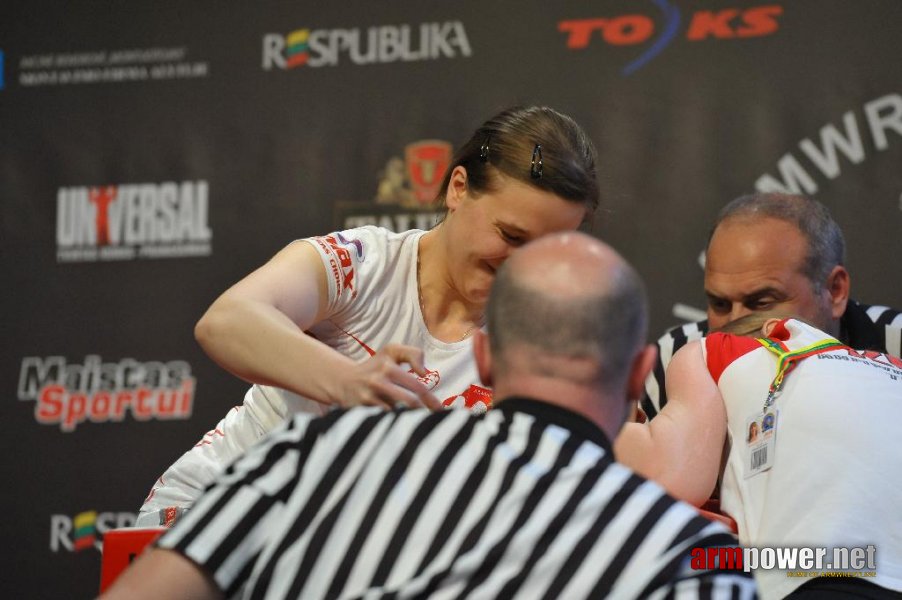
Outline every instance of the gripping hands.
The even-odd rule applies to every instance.
[[[370,358],[346,370],[336,383],[332,396],[336,404],[345,407],[358,405],[381,406],[388,409],[398,406],[417,408],[423,407],[435,410],[441,408],[441,403],[417,377],[428,378],[430,372],[425,368],[423,350],[414,347],[397,344],[389,344],[377,352]]]

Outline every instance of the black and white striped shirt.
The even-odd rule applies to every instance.
[[[688,557],[692,548],[736,544],[726,529],[699,516],[696,510],[667,496],[661,488],[613,461],[610,444],[600,429],[583,417],[546,403],[512,397],[480,417],[463,411],[351,409],[316,418],[299,414],[233,464],[182,519],[157,544],[181,552],[210,574],[228,596],[240,590],[249,598],[539,598],[754,597],[754,583],[744,572],[691,570]]]
[[[902,312],[885,306],[872,306],[860,304],[853,300],[849,300],[846,310],[840,320],[840,341],[853,348],[860,350],[872,350],[902,358]],[[646,393],[641,402],[641,407],[649,419],[654,417],[667,402],[665,383],[665,371],[673,355],[682,347],[690,342],[704,337],[708,331],[708,321],[689,323],[669,330],[657,340],[658,356],[655,367],[647,379],[645,386]]]

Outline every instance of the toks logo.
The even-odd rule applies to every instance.
[[[781,5],[763,5],[744,9],[728,8],[715,11],[703,10],[691,14],[685,35],[686,41],[695,42],[713,39],[725,39],[759,37],[775,33],[780,28],[777,19],[784,11]],[[612,17],[566,20],[558,23],[558,30],[567,35],[566,46],[574,51],[587,48],[594,37],[599,37],[609,45],[622,46],[642,44],[651,40],[655,34],[655,21],[645,14],[629,14]],[[660,34],[642,54],[624,67],[621,74],[629,75],[641,68],[677,39],[682,19],[679,8],[664,0],[653,0],[663,15],[664,23]]]
[[[136,258],[159,258],[209,255],[212,235],[208,225],[208,183],[202,180],[177,183],[115,185],[95,187],[72,187],[59,189],[57,199],[57,262],[78,262],[104,260],[127,260]]]
[[[35,418],[40,424],[58,425],[63,432],[71,432],[86,419],[96,423],[123,421],[126,413],[130,412],[135,420],[144,421],[154,418],[161,420],[188,419],[192,412],[195,383],[189,364],[182,361],[140,363],[128,357],[117,363],[102,363],[99,356],[92,355],[85,358],[84,364],[67,364],[63,357],[25,357],[22,362],[18,387],[18,399],[24,401],[35,400]]]
[[[422,23],[415,29],[410,25],[371,27],[365,30],[358,29],[328,29],[312,30],[305,28],[296,30],[285,36],[273,33],[264,35],[262,68],[269,71],[274,67],[285,70],[305,66],[313,68],[338,65],[342,54],[356,65],[433,60],[472,56],[472,51],[463,25],[459,20],[442,23]]]
[[[106,512],[102,513],[92,510],[79,513],[73,519],[66,515],[51,515],[50,530],[50,550],[57,554],[61,549],[73,552],[77,552],[90,548],[102,549],[102,535],[106,532],[113,529],[133,526],[136,520],[136,514],[125,512]]]

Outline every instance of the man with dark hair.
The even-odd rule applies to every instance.
[[[425,598],[430,596],[488,598],[535,597],[560,598],[753,597],[753,581],[743,572],[691,569],[689,558],[701,549],[734,542],[729,532],[614,461],[610,443],[625,421],[630,399],[638,395],[654,359],[654,349],[646,344],[646,300],[639,276],[611,248],[583,233],[549,234],[518,249],[497,272],[487,309],[488,336],[480,330],[473,336],[478,375],[495,390],[494,409],[480,416],[462,410],[437,411],[364,407],[337,410],[319,419],[299,414],[230,467],[179,522],[112,587],[108,598],[181,597],[203,598],[234,594],[241,587],[249,597]]]
[[[653,418],[666,403],[665,370],[672,356],[684,345],[746,314],[764,310],[777,310],[800,317],[851,347],[902,356],[902,313],[889,307],[862,305],[850,298],[851,279],[845,267],[845,244],[842,232],[823,204],[806,196],[772,193],[758,193],[737,198],[720,211],[708,241],[705,265],[705,291],[708,300],[707,319],[672,329],[658,339],[658,361],[646,384],[646,394],[640,405],[648,418]]]

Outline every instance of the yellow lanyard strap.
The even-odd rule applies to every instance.
[[[782,387],[786,375],[795,368],[802,359],[818,354],[833,350],[844,345],[834,338],[828,338],[793,351],[789,350],[782,342],[768,338],[755,338],[759,343],[778,357],[777,374],[769,386],[767,399],[764,410],[772,404],[776,395]]]

